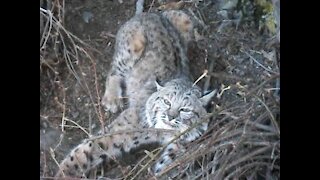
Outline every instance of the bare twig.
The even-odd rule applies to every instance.
[[[59,168],[60,169],[61,169],[60,165],[57,161],[55,157],[54,151],[50,146],[50,154],[52,158],[56,164]],[[65,176],[64,172],[62,171],[63,176]]]
[[[206,26],[207,28],[207,25],[195,15],[193,11],[189,8],[188,9],[188,10],[192,16],[196,19],[201,26],[205,28]]]
[[[250,159],[254,156],[258,154],[260,154],[270,149],[272,147],[268,146],[265,146],[267,147],[263,147],[248,154],[229,164],[228,165],[226,168],[226,170],[227,170],[236,165],[242,162]]]
[[[244,165],[238,168],[234,171],[229,174],[229,175],[224,178],[227,179],[232,179],[230,178],[234,176],[238,173],[246,171],[252,168],[256,168],[262,166],[268,166],[271,164],[264,162],[252,162],[252,163]],[[280,167],[278,166],[275,167],[278,169],[280,169]]]
[[[209,89],[211,77],[212,76],[208,75],[205,82],[204,86],[203,90],[204,88],[204,91],[208,91]],[[210,74],[213,70],[214,65],[214,61],[212,60],[211,59],[210,64],[208,70],[208,71]],[[206,53],[206,60],[207,58],[207,50],[205,51]]]
[[[279,136],[280,134],[280,130],[277,122],[276,121],[274,116],[273,115],[273,114],[268,107],[258,96],[254,95],[261,104],[263,104],[263,105],[269,113],[270,117],[271,117],[271,121],[272,121],[274,128],[275,126],[276,131],[278,134]]]
[[[208,71],[209,70],[204,70],[203,74],[193,83],[193,87],[194,86],[202,79],[207,75]]]
[[[43,49],[45,49],[45,46],[47,41],[50,36],[51,31],[52,27],[52,22],[53,16],[51,12],[51,11],[46,10],[40,7],[40,11],[43,12],[45,12],[47,14],[49,18],[48,18],[49,20],[47,22],[43,31],[42,37],[40,41],[40,50]],[[46,30],[49,25],[49,29],[46,33]]]
[[[251,58],[249,59],[251,59],[261,67],[267,71],[274,74],[280,74],[276,72],[272,70],[271,70],[260,63],[252,56],[247,52],[242,50],[239,51],[246,53],[245,54]]]
[[[87,52],[81,48],[81,51],[86,54],[86,55],[90,60],[92,64],[94,73],[95,84],[95,88],[97,97],[97,105],[98,107],[95,106],[95,103],[93,99],[92,95],[88,86],[86,82],[85,85],[91,100],[93,104],[93,108],[94,108],[99,118],[99,119],[103,133],[105,133],[104,114],[103,112],[102,114],[102,108],[100,99],[101,99],[99,94],[98,80],[96,68],[96,64],[95,62]],[[81,70],[81,67],[80,68]]]
[[[70,119],[66,118],[64,118],[64,120],[70,122],[74,124],[86,134],[87,134],[88,138],[89,137],[93,136],[89,134],[84,128],[74,121]]]

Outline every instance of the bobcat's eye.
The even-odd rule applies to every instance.
[[[191,109],[187,108],[180,108],[180,111],[185,112],[191,112]]]
[[[166,105],[171,106],[171,104],[169,100],[165,99],[163,101]]]

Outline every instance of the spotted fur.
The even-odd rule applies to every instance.
[[[172,10],[160,14],[144,13],[137,15],[124,24],[119,30],[117,34],[112,66],[106,82],[106,88],[102,103],[107,111],[114,113],[124,109],[121,113],[106,129],[109,134],[96,137],[92,140],[87,140],[74,149],[62,162],[57,177],[68,176],[79,177],[87,175],[89,171],[98,165],[111,159],[121,156],[122,152],[127,152],[143,144],[156,143],[163,145],[173,140],[176,134],[181,133],[195,124],[207,113],[204,107],[208,104],[215,91],[203,96],[199,87],[194,85],[189,72],[188,59],[186,55],[188,41],[192,40],[193,24],[191,19],[185,12]],[[182,151],[181,142],[186,143],[195,140],[207,130],[207,123],[203,123],[182,136],[175,142],[168,145],[152,168],[156,175],[167,167],[176,157],[178,151]],[[169,132],[151,132],[146,129],[160,129],[173,130]],[[125,96],[128,102],[126,107],[121,96]],[[129,134],[128,130],[138,130]],[[121,88],[125,85],[125,91]]]

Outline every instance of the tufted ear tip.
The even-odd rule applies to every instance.
[[[206,106],[211,100],[215,95],[217,91],[216,89],[214,90],[209,93],[205,95],[200,98],[201,101],[203,106]]]
[[[161,91],[159,90],[163,89],[163,86],[160,85],[156,79],[155,83],[157,88],[157,91]]]

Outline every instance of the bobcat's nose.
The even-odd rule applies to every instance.
[[[178,114],[177,111],[169,110],[167,114],[168,116],[169,121],[173,120],[173,119],[177,118]]]

